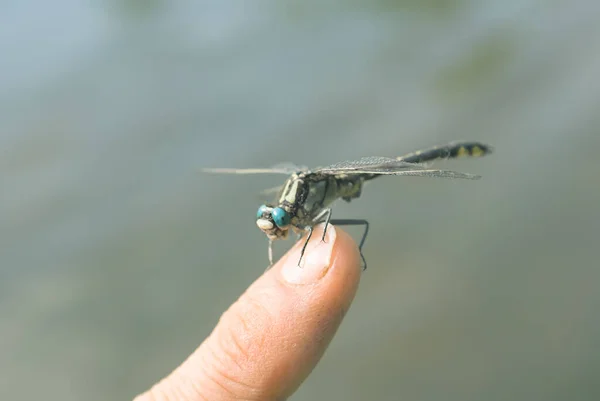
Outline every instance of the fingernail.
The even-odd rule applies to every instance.
[[[299,267],[298,264],[300,252],[303,244],[304,237],[299,241],[295,248],[286,260],[281,272],[284,279],[288,282],[294,284],[309,284],[315,282],[324,277],[330,267],[332,251],[336,238],[336,233],[334,225],[328,225],[326,235],[324,241],[321,241],[322,233],[322,226],[314,230],[312,237],[307,246]]]

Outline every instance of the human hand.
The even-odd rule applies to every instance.
[[[297,266],[303,241],[299,241],[285,256],[253,283],[239,299],[225,312],[214,330],[185,362],[145,393],[137,397],[134,401],[173,401],[282,400],[288,398],[299,386],[317,364],[334,335],[356,292],[361,274],[360,257],[355,243],[348,234],[332,225],[328,226],[325,243],[321,242],[322,229],[321,225],[316,228],[305,252],[302,269]]]

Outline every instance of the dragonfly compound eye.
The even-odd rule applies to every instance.
[[[278,227],[283,228],[289,225],[290,223],[290,216],[288,212],[282,208],[278,207],[277,207],[273,209],[271,213],[273,220]]]
[[[268,209],[268,207],[264,204],[260,206],[257,212],[257,219],[260,219],[263,215]]]

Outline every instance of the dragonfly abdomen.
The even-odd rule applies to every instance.
[[[406,155],[397,158],[399,160],[410,163],[423,163],[439,159],[449,159],[467,157],[480,157],[488,154],[492,152],[492,148],[489,146],[479,142],[456,142],[443,146],[439,146],[431,148],[410,153]]]

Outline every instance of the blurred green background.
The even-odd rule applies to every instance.
[[[278,1],[40,0],[0,3],[0,400],[128,400],[174,368],[204,339],[223,311],[265,269],[267,240],[253,222],[262,189],[278,185],[284,176],[202,176],[200,167],[261,167],[287,161],[314,166],[370,155],[392,156],[457,139],[488,141],[497,149],[491,157],[444,163],[444,167],[484,175],[476,182],[400,177],[376,180],[356,202],[336,204],[335,217],[368,218],[372,229],[363,252],[370,263],[354,303],[322,362],[292,399],[297,400],[600,400],[600,264],[599,260],[600,202],[600,3],[593,1],[480,0]],[[292,242],[276,244],[276,255],[281,255]]]

